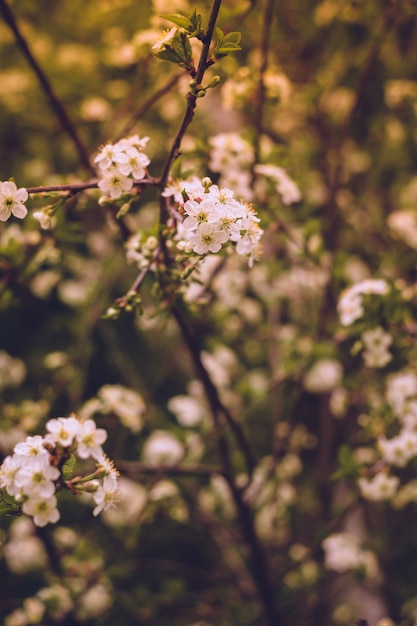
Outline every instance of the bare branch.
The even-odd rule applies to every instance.
[[[37,77],[42,88],[57,116],[63,128],[72,142],[80,159],[81,163],[86,170],[94,171],[90,162],[89,153],[81,140],[75,127],[70,117],[63,104],[56,94],[47,76],[34,56],[25,37],[23,35],[19,27],[12,11],[5,0],[0,0],[0,9],[6,23],[12,31],[15,37],[17,43],[32,69]]]
[[[38,194],[54,192],[65,192],[76,193],[90,189],[98,188],[98,180],[93,180],[85,183],[73,183],[61,185],[44,186],[34,187],[27,187],[26,189],[29,194]],[[149,178],[145,178],[134,182],[134,186],[140,187],[143,186],[159,186],[159,179]]]

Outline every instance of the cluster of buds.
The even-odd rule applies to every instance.
[[[49,420],[46,424],[47,434],[43,437],[39,435],[27,437],[25,441],[17,444],[12,455],[7,456],[0,467],[0,487],[3,491],[2,496],[1,509],[21,512],[32,517],[35,525],[42,527],[49,523],[56,523],[60,517],[57,502],[56,491],[65,487],[75,494],[91,493],[95,504],[93,515],[97,515],[102,511],[111,508],[118,501],[118,473],[113,463],[103,452],[102,445],[107,437],[106,430],[97,427],[94,421],[90,419],[82,421],[73,414],[67,418],[63,417]],[[93,459],[97,468],[87,476],[76,475],[72,477],[78,459],[84,460]]]
[[[99,178],[98,186],[105,196],[111,199],[116,199],[131,191],[135,181],[139,181],[146,177],[146,167],[150,164],[150,159],[143,151],[149,139],[148,137],[140,138],[137,134],[123,139],[114,144],[109,143],[102,147],[94,160],[97,165]]]

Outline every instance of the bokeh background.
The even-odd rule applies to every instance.
[[[375,441],[381,433],[396,431],[394,421],[383,400],[386,375],[415,364],[415,315],[417,163],[417,6],[413,0],[281,0],[223,1],[218,23],[224,32],[241,31],[241,50],[217,62],[207,74],[221,76],[220,84],[201,99],[182,145],[182,174],[209,175],[255,204],[264,232],[264,256],[249,269],[246,259],[230,255],[206,260],[198,280],[188,280],[183,290],[183,310],[204,363],[222,399],[247,437],[255,460],[253,479],[243,496],[254,532],[253,542],[226,479],[207,400],[179,326],[159,296],[150,275],[143,283],[141,314],[126,310],[115,320],[105,315],[111,305],[128,291],[139,268],[126,260],[126,235],[111,208],[100,206],[97,190],[75,195],[53,214],[53,228],[42,229],[32,213],[59,200],[55,193],[30,196],[28,218],[0,224],[0,448],[3,459],[24,436],[41,432],[46,419],[75,413],[92,417],[109,432],[106,450],[121,471],[121,503],[99,519],[92,517],[89,504],[60,493],[61,522],[38,530],[26,517],[2,518],[0,616],[6,626],[33,624],[181,626],[348,625],[363,617],[372,626],[411,626],[417,622],[415,503],[413,486],[395,502],[366,502],[359,494],[356,479],[375,459]],[[108,0],[59,2],[51,0],[0,1],[0,181],[13,177],[18,187],[61,185],[90,180],[95,176],[93,160],[100,145],[134,133],[149,137],[150,176],[159,176],[184,111],[189,78],[179,67],[153,57],[152,47],[170,23],[160,15],[194,8],[187,2]],[[340,326],[336,303],[344,286],[376,275],[392,282],[396,293],[383,305],[376,303],[366,324],[381,322],[394,333],[393,359],[383,371],[365,367],[356,336]],[[157,189],[146,188],[124,219],[130,231],[157,234],[159,213]],[[259,184],[251,171],[252,161],[283,167],[300,190],[301,201],[287,205],[273,184]],[[232,428],[223,427],[237,488],[247,485],[245,456]],[[347,532],[354,542],[336,554],[336,565],[326,558],[322,542],[330,534]],[[221,168],[214,166],[215,136],[228,134]],[[403,485],[413,485],[416,467],[412,462],[398,472]],[[206,26],[211,4],[203,1],[198,7]]]

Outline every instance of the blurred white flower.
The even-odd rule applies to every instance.
[[[341,363],[334,359],[328,358],[324,358],[317,361],[305,375],[303,383],[306,390],[312,393],[327,393],[338,387],[342,379],[343,371]]]
[[[386,295],[389,291],[389,285],[384,279],[371,279],[367,278],[345,289],[340,296],[337,307],[341,324],[345,326],[350,325],[364,314],[363,301],[363,295],[369,294]]]
[[[20,359],[11,356],[6,352],[0,349],[0,390],[10,387],[17,387],[24,381],[26,374],[26,368],[24,364]]]
[[[358,478],[358,484],[362,495],[365,499],[374,501],[389,500],[394,496],[398,488],[400,482],[398,477],[390,476],[385,472],[380,472],[370,479],[362,478]]]
[[[184,448],[180,441],[175,436],[168,432],[161,430],[155,430],[150,436],[144,444],[142,455],[145,462],[155,464],[162,463],[174,465],[180,461],[184,455]]]
[[[360,568],[364,566],[366,553],[360,546],[355,538],[351,535],[347,533],[336,533],[326,538],[322,543],[322,545],[325,555],[325,566],[330,569],[340,573]]]
[[[362,355],[365,361],[365,364],[369,367],[379,368],[383,367],[392,360],[392,354],[388,351],[388,347],[391,345],[393,340],[391,335],[385,332],[382,327],[378,326],[379,327],[365,331],[361,336],[365,349]]]

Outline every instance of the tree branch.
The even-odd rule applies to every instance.
[[[167,183],[172,165],[178,154],[182,140],[194,116],[196,106],[197,96],[193,93],[189,92],[186,96],[187,102],[187,107],[177,133],[174,139],[168,156],[166,160],[160,180],[160,186],[163,190]],[[195,78],[196,83],[200,84],[203,79],[205,71],[209,67],[208,58],[211,42],[221,3],[222,0],[215,0],[212,9],[208,25],[207,30],[204,36],[204,42]],[[160,209],[160,223],[165,224],[167,216],[167,199],[161,196]]]
[[[202,362],[200,350],[182,314],[177,307],[173,307],[172,313],[175,318],[192,357],[193,362],[199,377],[203,384],[207,398],[213,414],[218,420],[222,415],[231,429],[242,452],[245,459],[247,470],[250,477],[253,472],[255,467],[255,460],[246,437],[240,424],[234,418],[228,408],[224,405],[219,396],[218,392]],[[219,421],[218,426],[222,427]]]
[[[93,180],[85,183],[73,183],[61,185],[44,186],[34,187],[27,187],[26,190],[29,194],[38,194],[54,192],[62,192],[69,191],[67,192],[77,193],[85,190],[98,188],[98,180]],[[159,186],[159,179],[149,178],[149,177],[141,180],[135,181],[134,185],[139,187],[142,186]]]
[[[249,448],[240,426],[233,419],[229,412],[221,402],[216,388],[212,382],[202,362],[199,349],[181,313],[177,308],[173,307],[172,313],[180,328],[182,335],[189,350],[197,373],[203,384],[211,410],[216,431],[220,458],[223,469],[223,475],[228,484],[237,509],[239,521],[244,539],[249,550],[248,567],[257,589],[259,598],[262,604],[267,622],[270,626],[284,626],[275,603],[275,596],[272,586],[268,563],[262,546],[256,533],[252,511],[249,506],[244,500],[241,489],[236,484],[229,446],[225,436],[221,417],[225,417],[239,442],[249,468],[253,468],[251,456],[248,459]]]
[[[14,34],[17,43],[32,69],[37,77],[42,88],[57,116],[63,128],[72,142],[84,168],[89,171],[93,171],[88,151],[83,144],[73,123],[61,101],[56,95],[48,78],[36,59],[33,54],[28,44],[19,27],[12,11],[5,0],[0,0],[0,9],[3,15],[4,20]]]

